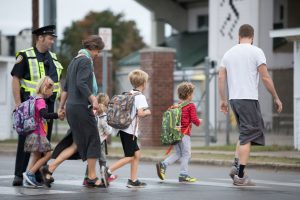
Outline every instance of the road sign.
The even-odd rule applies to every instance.
[[[112,29],[110,28],[99,28],[99,35],[102,39],[105,45],[104,50],[111,50],[112,48]]]

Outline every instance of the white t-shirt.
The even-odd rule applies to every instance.
[[[103,143],[103,141],[107,139],[107,136],[113,133],[113,131],[112,127],[108,125],[107,120],[107,116],[105,112],[104,112],[100,115],[96,116],[96,118],[98,129],[99,134],[100,138],[100,142]]]
[[[137,110],[141,108],[147,108],[148,106],[148,102],[147,104],[146,97],[142,94],[140,94],[135,96],[135,99],[131,115],[131,117],[133,120],[131,124],[127,129],[123,129],[122,131],[126,132],[126,133],[134,135],[138,137],[139,133],[139,126],[137,118]],[[137,91],[132,90],[131,93],[136,93]],[[136,125],[136,129],[135,127]],[[134,130],[135,128],[135,132]]]
[[[249,44],[237,44],[227,51],[224,55],[221,61],[220,67],[225,67],[227,72],[227,80],[229,92],[229,99],[249,99],[258,100],[258,88],[259,78],[258,67],[262,64],[266,64],[266,59],[263,51],[259,48],[253,45]]]

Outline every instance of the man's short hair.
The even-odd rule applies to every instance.
[[[146,83],[148,80],[148,74],[142,70],[138,69],[131,71],[128,76],[129,79],[132,86],[135,88],[139,87]]]
[[[239,29],[239,36],[242,38],[253,38],[254,36],[254,30],[252,26],[248,24],[246,24],[242,25]]]

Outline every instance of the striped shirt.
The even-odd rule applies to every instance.
[[[197,126],[201,125],[200,124],[200,121],[197,115],[196,107],[194,103],[189,103],[189,104],[182,108],[181,125],[181,129],[182,133],[190,136],[191,135],[191,131],[192,123]]]

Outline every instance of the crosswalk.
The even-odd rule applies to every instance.
[[[293,180],[296,182],[281,182],[275,181],[263,180],[259,180],[255,179],[255,183],[259,185],[274,185],[279,186],[294,187],[300,187],[300,183],[297,183],[298,180]],[[212,178],[215,180],[224,181],[228,180],[230,179],[226,179]]]
[[[33,189],[21,187],[17,187],[7,186],[7,179],[11,180],[14,177],[11,175],[7,175],[3,176],[0,176],[0,195],[13,195],[17,196],[26,195],[28,196],[33,195],[39,195],[62,194],[66,194],[82,192],[80,188],[82,187],[82,180],[77,179],[65,180],[56,180],[53,188],[45,188]],[[157,178],[140,178],[147,183],[147,187],[146,187],[141,190],[159,190],[179,188],[180,184],[178,183],[178,179],[168,179],[164,181],[161,181]],[[268,180],[254,180],[257,184],[257,186],[250,187],[256,189],[273,188],[278,186],[283,187],[292,187],[298,190],[300,189],[300,180],[292,180],[289,182],[276,181]],[[228,188],[233,188],[238,186],[232,185],[232,179],[216,178],[208,178],[210,179],[200,181],[193,183],[189,183],[195,186],[210,186]],[[114,191],[116,188],[118,191],[123,190],[130,190],[126,186],[127,179],[119,179],[112,183],[108,189],[109,190]],[[106,190],[105,188],[100,190]]]
[[[42,189],[32,189],[21,187],[14,187],[0,186],[0,194],[3,195],[13,195],[20,196],[27,195],[25,196],[41,195],[58,194],[75,193],[79,193],[76,191],[68,191],[60,190]]]

